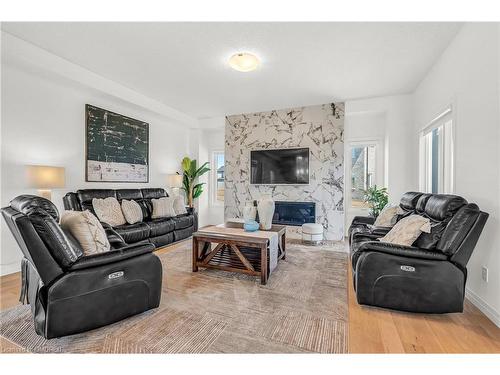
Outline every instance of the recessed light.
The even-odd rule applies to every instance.
[[[238,53],[231,56],[229,60],[229,65],[234,69],[241,72],[247,72],[255,70],[259,66],[260,62],[258,58],[254,55],[249,53]]]

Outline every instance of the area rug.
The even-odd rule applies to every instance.
[[[99,329],[58,339],[45,340],[34,332],[30,307],[20,305],[0,313],[0,335],[23,351],[39,353],[346,353],[348,349],[347,255],[343,243],[331,243],[316,247],[303,245],[297,241],[290,241],[287,245],[287,260],[281,261],[265,286],[260,285],[260,278],[220,271],[200,269],[197,273],[191,272],[191,242],[187,241],[180,246],[159,256],[162,261],[164,272],[162,299],[158,308]]]

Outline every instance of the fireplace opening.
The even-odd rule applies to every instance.
[[[275,204],[275,210],[273,218],[273,224],[289,225],[294,226],[300,226],[305,223],[315,223],[315,202],[298,202],[276,201]]]

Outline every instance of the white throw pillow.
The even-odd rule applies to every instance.
[[[186,214],[187,212],[184,202],[184,198],[181,196],[176,196],[178,197],[174,197],[173,206],[174,210],[176,215]]]
[[[152,199],[151,201],[153,206],[153,210],[151,218],[153,219],[165,217],[171,217],[176,216],[173,206],[174,197],[165,197],[157,199]]]
[[[126,224],[125,216],[124,218],[121,207],[117,199],[113,197],[107,197],[109,198],[101,199],[95,198],[91,201],[95,212],[98,218],[101,222],[105,222],[113,227],[121,225]]]
[[[85,210],[86,211],[65,211],[61,218],[61,227],[73,235],[80,244],[82,248],[84,255],[90,255],[105,252],[110,250],[110,244],[108,240],[104,229],[98,219],[89,211]]]
[[[374,223],[374,226],[391,227],[396,223],[397,216],[398,206],[388,203],[382,210],[379,214]]]
[[[379,241],[389,243],[407,246],[411,246],[415,242],[422,232],[431,233],[431,225],[429,219],[419,215],[411,215],[398,221],[390,231],[383,237],[378,239]]]
[[[127,200],[123,199],[121,203],[121,206],[123,214],[128,224],[132,224],[143,221],[143,215],[142,210],[140,206],[136,201],[132,200]]]

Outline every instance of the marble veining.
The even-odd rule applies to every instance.
[[[342,240],[344,231],[344,143],[343,139],[344,123],[344,103],[330,103],[328,104],[262,112],[227,116],[225,138],[225,218],[241,217],[246,200],[257,200],[264,194],[271,194],[274,200],[289,201],[316,201],[316,222],[323,225],[326,240]],[[310,159],[309,164],[310,180],[308,185],[250,185],[250,150],[292,148],[294,147],[308,147],[310,151]],[[289,227],[291,236],[299,234],[300,227]]]

